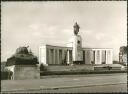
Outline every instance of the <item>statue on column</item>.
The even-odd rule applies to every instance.
[[[76,23],[78,22],[76,22],[73,27],[74,27],[74,34],[77,35],[79,31],[79,27],[80,28],[78,24]]]
[[[73,46],[72,44],[73,50],[72,54],[73,58],[73,63],[76,64],[82,64],[83,62],[83,56],[82,52],[83,54],[82,49],[82,39],[80,35],[78,35],[78,34],[80,27],[77,23],[78,22],[76,22],[73,27],[74,29],[74,34],[72,40]]]

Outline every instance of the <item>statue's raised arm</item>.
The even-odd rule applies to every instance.
[[[79,31],[79,27],[80,28],[78,24],[76,23],[78,22],[76,22],[73,27],[74,27],[74,34],[77,35]]]

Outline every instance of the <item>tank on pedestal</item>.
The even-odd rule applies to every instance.
[[[12,72],[13,73],[11,79],[15,80],[19,80],[32,79],[39,79],[40,77],[40,71],[38,66],[36,65],[39,64],[36,56],[34,55],[33,54],[30,49],[30,51],[28,51],[28,47],[20,47],[16,49],[16,53],[14,55],[7,59],[6,68]]]

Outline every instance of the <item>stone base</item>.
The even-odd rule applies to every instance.
[[[35,65],[15,65],[13,77],[14,80],[19,80],[32,79],[40,79],[40,72],[39,68]]]
[[[82,39],[80,35],[74,35],[73,38],[73,42],[72,40],[73,46],[73,52],[72,57],[73,55],[73,61],[83,61],[83,57],[82,46]]]

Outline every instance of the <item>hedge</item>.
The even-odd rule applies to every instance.
[[[50,75],[72,75],[85,74],[104,74],[107,73],[105,74],[110,73],[126,73],[127,71],[126,70],[124,71],[117,70],[117,71],[110,70],[110,71],[105,70],[103,71],[41,71],[40,74],[41,76]]]
[[[11,79],[12,72],[4,71],[2,71],[1,74],[1,80],[6,80]]]

